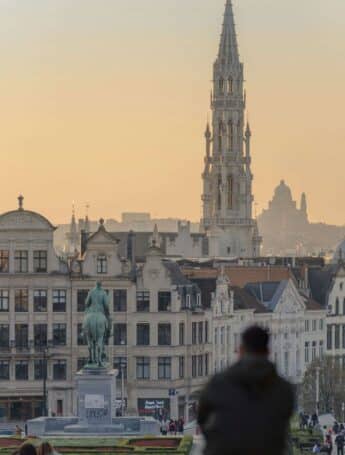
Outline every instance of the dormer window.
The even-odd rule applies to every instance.
[[[102,254],[97,256],[97,273],[100,274],[107,274],[107,259],[106,255]]]
[[[200,308],[201,306],[201,295],[199,294],[197,294],[197,307]]]

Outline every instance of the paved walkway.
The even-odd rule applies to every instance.
[[[203,451],[204,443],[202,436],[194,436],[194,445],[192,450],[191,455],[202,455]]]

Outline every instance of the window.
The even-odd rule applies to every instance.
[[[225,342],[225,327],[221,327],[220,332],[220,342],[221,346],[224,346]]]
[[[343,282],[340,282],[339,287],[342,292],[343,289]]]
[[[198,343],[201,344],[203,343],[203,323],[202,321],[198,323]]]
[[[121,379],[123,373],[123,378],[126,379],[127,379],[127,357],[123,357],[119,356],[121,357],[114,357],[113,366],[115,370],[116,368],[119,372],[117,378],[117,379]]]
[[[319,345],[319,355],[320,359],[322,359],[324,350],[324,344],[323,340],[320,340]]]
[[[9,251],[5,250],[0,250],[0,273],[8,273],[9,271]]]
[[[331,350],[332,348],[333,341],[332,332],[332,325],[327,325],[327,350]]]
[[[313,331],[317,331],[317,320],[313,320],[312,323],[312,329]]]
[[[233,91],[233,81],[231,77],[228,80],[228,92],[230,95]]]
[[[127,310],[127,290],[120,289],[116,289],[113,293],[114,303],[114,312],[126,312]]]
[[[127,325],[124,323],[115,323],[113,326],[114,341],[114,345],[117,346],[126,345],[127,343]]]
[[[182,379],[185,377],[185,358],[184,356],[180,356],[179,359],[179,378]]]
[[[192,357],[192,376],[193,378],[197,377],[197,357],[198,356],[194,355]]]
[[[315,360],[317,356],[316,349],[316,341],[313,341],[312,344],[312,361],[314,361]]]
[[[194,322],[192,324],[192,343],[193,345],[197,344],[197,324],[198,323]]]
[[[77,342],[78,346],[83,346],[87,344],[85,337],[83,333],[83,325],[82,323],[78,323],[77,328]]]
[[[0,361],[0,380],[9,380],[10,378],[9,369],[10,365],[9,361]]]
[[[305,363],[309,363],[309,342],[305,342]]]
[[[221,92],[225,91],[224,90],[224,81],[221,77],[221,79],[219,79],[219,83],[218,84],[220,93]]]
[[[309,332],[309,320],[305,320],[305,332]]]
[[[150,344],[150,325],[146,323],[141,323],[137,324],[137,345],[140,346],[149,346]]]
[[[179,325],[179,345],[181,345],[181,346],[185,344],[185,326],[184,322],[181,322]]]
[[[323,319],[320,319],[319,322],[319,329],[322,331],[324,328],[324,323]]]
[[[103,255],[98,255],[97,260],[97,273],[100,274],[107,274],[107,259],[106,255],[102,254]]]
[[[207,352],[205,355],[205,376],[208,376],[209,374],[209,355]]]
[[[16,324],[15,327],[15,336],[16,346],[19,350],[20,349],[28,348],[28,325],[26,324]]]
[[[335,315],[339,315],[339,299],[337,296],[335,303]]]
[[[88,358],[82,357],[80,358],[78,358],[77,363],[77,371],[79,371],[83,369],[86,364],[87,366],[88,360]]]
[[[345,349],[345,325],[342,325],[342,348]],[[345,363],[344,366],[345,368]]]
[[[340,327],[339,325],[335,325],[335,330],[334,339],[335,349],[339,349],[340,347]]]
[[[66,310],[66,290],[60,289],[56,289],[54,290],[53,291],[53,312],[65,312]]]
[[[9,292],[10,291],[1,289],[0,292],[0,312],[5,312],[9,311]]]
[[[9,348],[9,324],[0,324],[0,349],[4,349]]]
[[[27,273],[28,271],[28,251],[24,250],[19,250],[15,251],[15,272],[18,273]]]
[[[171,379],[171,357],[158,357],[158,379]]]
[[[205,343],[208,343],[209,341],[209,325],[208,321],[205,321]],[[230,341],[229,342],[230,344]]]
[[[158,345],[163,346],[167,346],[171,345],[171,324],[158,324]]]
[[[198,375],[199,377],[203,376],[204,360],[203,355],[198,355]]]
[[[56,380],[66,380],[67,374],[67,367],[66,360],[58,360],[54,362],[53,367],[53,379]]]
[[[343,315],[345,315],[345,297],[343,300]]]
[[[15,292],[15,311],[18,312],[28,312],[28,290],[26,289],[16,289]]]
[[[28,380],[28,362],[26,361],[17,361],[15,365],[15,376],[16,380]]]
[[[57,323],[53,324],[53,342],[54,346],[62,346],[66,345],[66,324],[60,323]]]
[[[158,311],[163,312],[171,311],[171,292],[161,291],[159,292],[158,293]]]
[[[85,305],[86,299],[88,295],[89,291],[85,289],[81,289],[77,290],[77,311],[82,313],[85,312]]]
[[[33,300],[34,306],[34,312],[47,312],[47,290],[35,290],[34,293],[34,302]]]
[[[137,303],[137,311],[140,312],[149,312],[150,310],[150,292],[148,291],[137,291],[136,299]]]
[[[47,346],[47,325],[45,324],[34,324],[34,346],[37,347],[42,347]]]
[[[137,379],[141,380],[150,379],[150,358],[148,357],[137,357],[136,362],[136,373]]]
[[[47,251],[43,250],[36,250],[38,251],[34,251],[34,272],[37,273],[46,273],[47,271]]]
[[[37,380],[42,380],[46,378],[47,378],[47,364],[45,360],[43,359],[38,359],[34,361],[34,379]]]

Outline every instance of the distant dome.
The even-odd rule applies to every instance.
[[[274,194],[273,200],[276,202],[287,202],[289,203],[293,201],[292,196],[291,190],[289,186],[287,186],[284,180],[281,180],[280,184],[276,188]]]
[[[21,209],[12,211],[0,215],[0,231],[17,230],[17,231],[36,230],[43,231],[47,230],[50,231],[54,231],[55,227],[43,216],[35,212]]]

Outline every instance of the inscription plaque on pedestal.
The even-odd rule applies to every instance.
[[[89,426],[106,425],[111,425],[115,413],[114,404],[114,397],[116,397],[116,382],[117,370],[105,370],[97,372],[86,370],[79,371],[76,376],[78,400],[78,414],[81,424]]]

